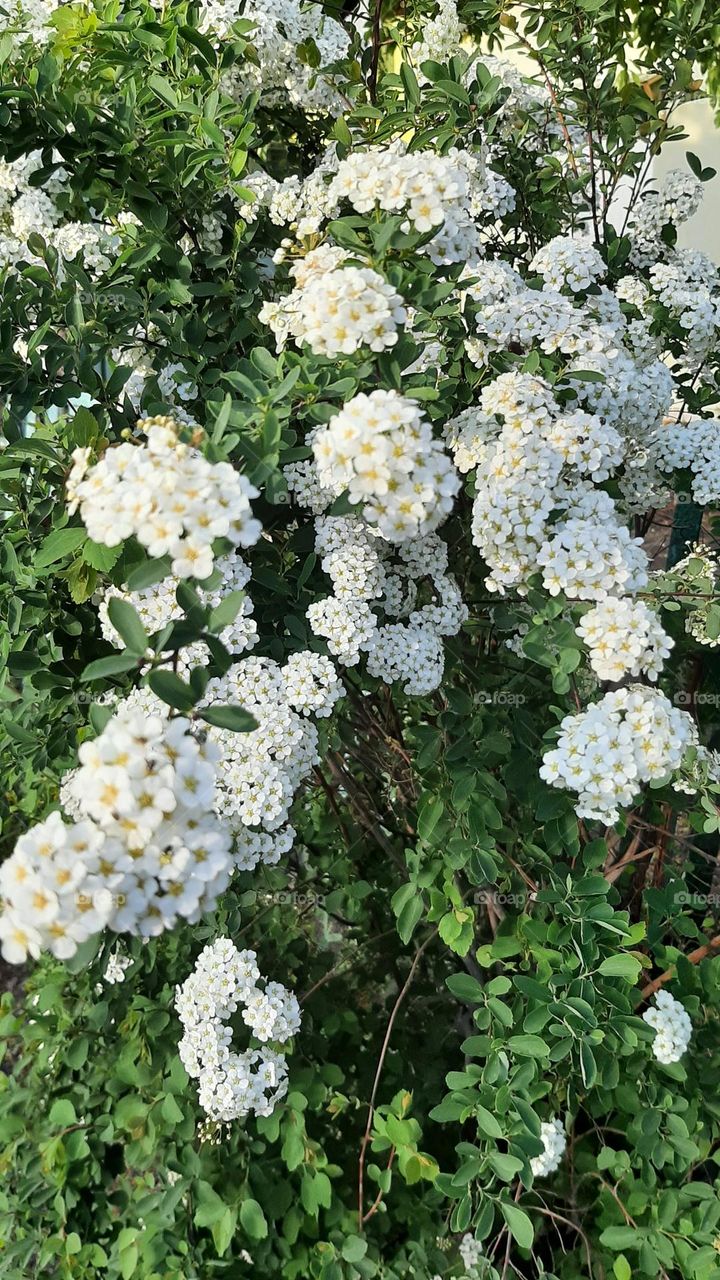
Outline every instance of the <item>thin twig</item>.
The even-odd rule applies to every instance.
[[[397,1014],[413,980],[420,961],[426,949],[438,934],[436,928],[417,950],[407,977],[397,997],[389,1018],[376,1070],[370,1099],[367,1123],[361,1146],[358,1165],[358,1226],[362,1235],[364,1220],[364,1173],[365,1159],[374,1117],[376,1099],[385,1059]]]
[[[690,964],[697,964],[720,949],[720,933],[701,946],[694,950],[685,957]],[[675,976],[675,966],[673,965],[657,978],[646,985],[641,992],[641,1000],[646,1000]]]

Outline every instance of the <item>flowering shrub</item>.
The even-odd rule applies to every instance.
[[[720,1276],[720,1113],[713,1086],[720,1070],[720,716],[717,506],[720,502],[720,275],[686,227],[714,173],[683,147],[673,109],[716,77],[712,5],[617,6],[606,0],[356,6],[129,0],[11,0],[0,36],[1,755],[0,945],[7,988],[0,1013],[0,1273],[9,1280],[205,1280],[216,1275],[304,1280],[561,1280]],[[651,161],[666,146],[676,167],[660,182]],[[527,73],[506,58],[508,44],[523,51]]]

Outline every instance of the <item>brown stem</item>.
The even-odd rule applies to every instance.
[[[364,1170],[366,1154],[373,1122],[376,1099],[385,1059],[397,1014],[413,980],[418,966],[424,952],[437,935],[439,930],[435,929],[417,950],[407,977],[397,997],[390,1015],[376,1069],[369,1105],[369,1112],[365,1131],[361,1145],[358,1166],[358,1224],[360,1235],[363,1231],[364,1219]]]
[[[368,86],[371,103],[375,103],[377,98],[377,85],[380,50],[382,42],[381,37],[381,28],[382,0],[375,0],[373,15],[371,39],[371,62]]]
[[[320,768],[316,766],[313,771],[321,785],[328,799],[330,805],[337,818],[343,837],[348,848],[351,848],[354,842],[346,825],[336,799],[335,793],[322,772]]]
[[[569,131],[555,91],[546,68],[537,49],[523,36],[518,36],[519,41],[528,49],[538,64],[543,75],[554,110],[564,138],[570,164],[574,177],[578,178],[578,171]]]
[[[356,951],[350,956],[345,956],[338,961],[314,984],[298,999],[301,1006],[319,989],[334,977],[338,971],[355,960],[358,952],[371,944],[396,933],[395,927],[374,936],[359,945]]]
[[[379,1207],[383,1194],[382,1188],[378,1193],[371,1207],[364,1216],[363,1223],[366,1223],[372,1217]],[[386,1172],[391,1170],[396,1152],[396,1149],[393,1145],[390,1150],[390,1155],[386,1167]]]
[[[701,946],[689,953],[686,958],[690,964],[695,964],[699,963],[705,958],[720,949],[720,933]],[[665,972],[645,986],[641,992],[641,1000],[646,1000],[675,976],[675,966],[671,966]]]

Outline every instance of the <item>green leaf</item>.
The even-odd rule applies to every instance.
[[[194,1216],[195,1225],[202,1227],[211,1226],[220,1221],[226,1210],[226,1204],[208,1182],[200,1181],[198,1185],[198,1201]]]
[[[250,713],[238,705],[217,703],[211,705],[200,712],[200,718],[212,725],[237,732],[250,732],[258,727],[258,723]]]
[[[417,827],[418,835],[424,840],[429,840],[439,821],[444,811],[444,802],[440,797],[426,796],[423,800],[418,816]]]
[[[162,557],[157,559],[148,559],[142,563],[128,575],[127,586],[130,591],[138,591],[163,580],[171,574],[171,562],[169,557]]]
[[[226,1207],[222,1215],[217,1222],[213,1223],[211,1227],[211,1232],[217,1253],[221,1257],[227,1250],[235,1233],[237,1222],[237,1212],[234,1208]]]
[[[637,958],[628,954],[615,954],[605,958],[599,966],[598,972],[604,976],[620,977],[633,984],[637,981],[643,966]]]
[[[597,1079],[597,1067],[593,1053],[587,1041],[582,1041],[580,1045],[580,1061],[583,1083],[586,1089],[590,1089]]]
[[[530,1034],[510,1036],[506,1046],[510,1052],[520,1056],[542,1058],[549,1056],[550,1048],[539,1036]]]
[[[484,989],[477,979],[467,973],[460,973],[446,978],[446,985],[453,995],[462,1000],[471,1003],[481,1003],[484,999]]]
[[[125,672],[138,666],[138,656],[124,650],[124,652],[93,661],[85,667],[80,678],[82,682],[103,678]]]
[[[347,1237],[342,1246],[342,1255],[345,1260],[351,1263],[358,1262],[365,1256],[368,1246],[365,1240],[356,1235],[351,1235]]]
[[[83,561],[99,572],[108,573],[118,560],[122,552],[122,547],[107,547],[88,538],[82,549]]]
[[[195,698],[190,686],[173,672],[166,670],[158,670],[150,673],[148,683],[152,691],[165,703],[182,712],[189,712],[195,704]]]
[[[505,1201],[500,1201],[500,1209],[511,1234],[521,1248],[531,1249],[534,1239],[534,1229],[530,1216],[516,1205]]]
[[[400,75],[405,92],[406,101],[412,106],[417,106],[421,100],[421,96],[417,78],[412,68],[407,63],[403,62],[400,68]]]
[[[489,1164],[497,1175],[503,1180],[507,1182],[511,1182],[523,1167],[523,1162],[518,1158],[505,1153],[493,1153],[489,1158]]]
[[[600,1244],[612,1250],[618,1250],[626,1248],[639,1248],[643,1242],[643,1234],[634,1228],[627,1226],[607,1227],[600,1236]]]
[[[178,100],[177,95],[168,80],[157,74],[151,74],[147,80],[148,86],[168,105],[173,108],[178,108]]]
[[[416,891],[416,895],[404,903],[398,915],[397,927],[399,935],[403,942],[407,943],[411,937],[424,912],[424,904],[422,895]]]
[[[79,406],[72,421],[72,438],[77,446],[87,446],[98,437],[100,430],[98,422],[92,413],[84,406]]]
[[[250,1238],[258,1240],[266,1238],[268,1234],[268,1226],[262,1209],[256,1200],[251,1198],[243,1201],[240,1207],[240,1223],[247,1234]]]
[[[73,1104],[67,1099],[59,1099],[52,1103],[49,1114],[49,1120],[52,1125],[61,1128],[65,1128],[77,1122],[77,1116]]]
[[[172,1094],[166,1094],[161,1107],[161,1113],[164,1119],[171,1124],[176,1124],[181,1122],[184,1118],[181,1110]]]
[[[148,636],[136,610],[129,601],[113,596],[110,600],[108,606],[108,615],[112,624],[129,650],[140,656],[144,655],[148,647]]]
[[[237,590],[228,593],[210,613],[209,618],[209,629],[214,632],[220,632],[234,621],[243,606],[245,598],[245,591]]]
[[[476,1103],[474,1111],[478,1126],[482,1133],[489,1138],[494,1139],[499,1139],[504,1135],[501,1127],[494,1115],[484,1107]]]
[[[73,553],[86,541],[87,535],[84,528],[73,527],[53,530],[43,541],[35,557],[34,564],[36,569],[44,568]]]

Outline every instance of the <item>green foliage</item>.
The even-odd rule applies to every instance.
[[[488,601],[482,565],[458,536],[472,499],[469,485],[445,531],[471,620],[449,645],[446,678],[436,696],[413,700],[349,669],[344,714],[321,726],[322,764],[292,810],[299,839],[288,863],[237,875],[212,918],[126,949],[133,960],[124,984],[102,984],[111,941],[85,946],[67,966],[45,958],[2,1003],[0,1104],[0,1271],[6,1280],[203,1280],[254,1275],[285,1280],[409,1280],[462,1275],[455,1238],[470,1230],[486,1245],[486,1277],[720,1277],[719,957],[715,956],[717,809],[712,788],[696,801],[661,785],[604,837],[577,820],[570,800],[537,778],[544,734],[575,706],[582,645],[562,606],[535,589],[523,601]],[[108,605],[122,648],[103,640],[92,596],[109,585],[140,590],[169,572],[131,539],[115,549],[93,543],[64,498],[74,448],[99,456],[133,427],[137,415],[127,392],[137,331],[149,333],[194,376],[209,459],[230,461],[263,490],[254,508],[270,536],[255,548],[252,589],[263,654],[280,661],[310,643],[305,611],[327,588],[308,529],[290,508],[282,466],[310,456],[304,438],[371,380],[395,388],[422,348],[408,333],[389,354],[326,360],[292,350],[272,355],[257,314],[263,283],[247,247],[266,234],[271,257],[283,232],[244,223],[233,200],[250,165],[278,175],[311,173],[329,132],[342,146],[409,135],[413,146],[446,150],[497,140],[498,111],[508,92],[480,60],[468,78],[456,59],[414,67],[395,56],[424,13],[382,14],[388,30],[374,87],[370,48],[353,65],[345,115],[330,125],[285,102],[233,101],[222,75],[253,55],[249,23],[220,46],[199,31],[193,5],[100,4],[57,9],[56,36],[42,54],[25,51],[10,74],[0,36],[2,158],[55,148],[71,170],[73,208],[136,215],[127,243],[99,288],[77,259],[59,265],[52,243],[34,246],[42,261],[4,278],[0,391],[6,447],[0,456],[3,532],[0,554],[0,811],[4,852],[53,805],[81,742],[101,731],[112,701],[143,681],[175,712],[244,734],[256,723],[242,706],[201,704],[208,680],[232,661],[219,636],[244,604],[238,592],[207,608],[191,583],[177,591],[181,617],[153,636],[127,601]],[[624,274],[630,244],[604,218],[618,182],[639,180],[646,153],[682,136],[668,109],[694,92],[694,61],[716,73],[716,16],[708,3],[618,6],[605,0],[510,4],[472,0],[462,17],[491,41],[514,33],[594,140],[608,184],[594,193],[591,216],[613,280]],[[270,1116],[202,1138],[196,1093],[180,1062],[173,996],[205,943],[224,934],[255,950],[302,999],[303,1025],[286,1098]],[[332,238],[412,298],[419,335],[445,328],[448,356],[437,388],[416,373],[401,381],[436,423],[476,402],[479,374],[462,353],[456,265],[439,276],[400,217],[380,213],[335,219]],[[522,114],[497,163],[518,191],[509,231],[534,247],[576,223],[578,179],[550,153],[538,167]],[[663,1067],[650,1056],[642,986],[667,969],[694,1022],[693,1051],[683,1063]],[[674,674],[716,695],[720,677],[681,627],[688,608],[669,573],[659,593],[675,636]],[[530,1170],[546,1115],[568,1120],[569,1156],[549,1189]],[[563,373],[552,357],[535,353],[506,366],[541,371],[563,396]],[[200,247],[202,216],[219,210],[226,232],[214,253]],[[178,674],[178,653],[202,640],[209,665]],[[144,391],[143,415],[169,410],[154,379]],[[686,405],[697,412],[715,393],[687,382]],[[30,312],[35,332],[22,359],[13,346]],[[683,335],[660,313],[656,321],[678,353]],[[640,40],[641,74],[626,65],[628,39]],[[718,719],[710,701],[697,709],[710,737]],[[693,600],[709,601],[713,587],[699,572]],[[503,644],[521,626],[523,661]],[[315,69],[319,50],[308,40],[299,57]],[[712,175],[690,154],[689,167],[704,180]]]

